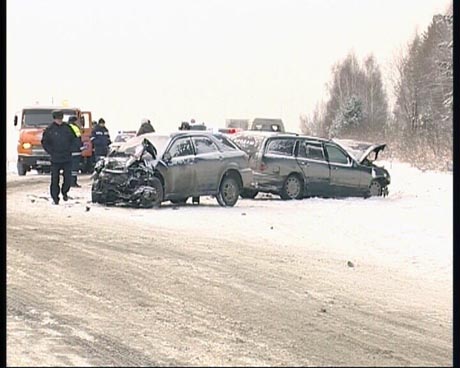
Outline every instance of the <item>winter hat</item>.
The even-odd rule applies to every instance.
[[[77,121],[78,119],[78,117],[74,115],[70,116],[68,119],[68,123],[72,123]]]
[[[54,110],[53,109],[52,114],[53,119],[63,119],[63,115],[64,115],[62,110]]]
[[[100,124],[105,124],[105,120],[102,118],[100,118],[98,122]]]

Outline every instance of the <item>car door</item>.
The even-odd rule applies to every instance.
[[[170,194],[182,197],[187,197],[196,193],[196,181],[195,158],[193,147],[190,137],[179,137],[172,141],[169,147],[166,151],[170,156],[170,159],[166,161],[167,168],[165,178],[165,190],[166,194]]]
[[[294,155],[294,150],[296,139],[293,137],[274,137],[267,140],[262,160],[263,171],[259,170],[258,180],[260,184],[268,188],[271,187],[279,189],[283,186],[284,182],[289,175],[294,172],[301,172],[301,170]]]
[[[192,140],[195,151],[195,161],[196,181],[198,193],[202,194],[209,193],[213,193],[217,192],[220,177],[225,165],[225,161],[223,158],[223,153],[219,151],[217,145],[213,142],[211,138],[204,136],[193,136]]]
[[[310,195],[325,194],[330,192],[330,167],[325,155],[323,146],[321,142],[314,142],[303,139],[298,141],[297,161],[302,170],[307,188],[307,193]]]
[[[325,145],[326,152],[330,167],[330,182],[336,195],[348,195],[359,191],[362,173],[357,166],[352,158],[346,152],[336,145],[327,142]]]

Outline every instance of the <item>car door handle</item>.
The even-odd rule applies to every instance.
[[[301,165],[309,167],[311,165],[307,162],[301,162]]]

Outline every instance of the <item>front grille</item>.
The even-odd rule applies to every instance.
[[[102,183],[107,184],[118,185],[122,185],[126,184],[127,180],[127,175],[125,174],[103,173],[105,174],[101,175],[101,179]]]

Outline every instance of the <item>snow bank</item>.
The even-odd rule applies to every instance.
[[[160,209],[140,209],[113,207],[91,204],[92,210],[84,213],[80,206],[90,200],[90,186],[88,182],[83,188],[70,191],[83,200],[74,208],[68,205],[53,207],[53,211],[74,212],[81,216],[89,216],[96,221],[103,216],[109,222],[118,218],[117,223],[129,223],[143,222],[149,225],[153,238],[157,228],[227,239],[243,244],[248,241],[298,251],[320,257],[333,257],[345,263],[349,260],[356,264],[378,265],[388,268],[389,272],[395,268],[417,277],[429,275],[430,280],[450,281],[452,276],[453,214],[453,178],[451,172],[421,171],[407,164],[388,161],[385,165],[389,170],[392,179],[389,196],[385,198],[359,198],[331,199],[313,198],[296,201],[284,201],[275,196],[259,194],[254,200],[240,200],[234,208],[221,208],[213,197],[203,197],[199,206],[188,203],[184,206],[175,206],[166,201]],[[36,201],[31,210],[41,216],[49,210],[49,201]],[[15,165],[9,163],[7,181],[27,181],[27,177],[19,177],[14,173]],[[31,205],[26,190],[14,205]],[[48,181],[44,178],[41,196],[48,198]]]

